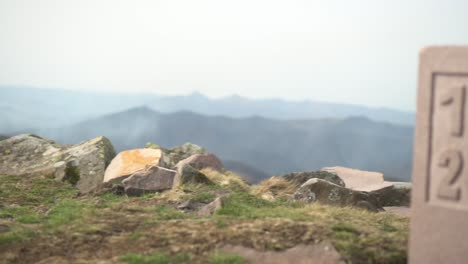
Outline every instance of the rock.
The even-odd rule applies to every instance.
[[[164,166],[162,159],[163,154],[161,150],[153,149],[134,149],[120,152],[112,161],[106,170],[103,182],[105,183],[112,182],[119,182],[133,174],[138,171],[146,169],[146,167],[159,166]]]
[[[70,182],[78,188],[82,193],[86,193],[95,190],[102,182],[106,168],[115,155],[114,149],[110,141],[104,137],[100,137],[74,145],[59,145],[52,141],[30,134],[23,134],[0,141],[0,174],[17,176],[34,177],[53,177],[57,180],[65,180]]]
[[[321,242],[321,243],[310,245],[298,245],[283,251],[259,251],[254,249],[241,246],[233,246],[229,245],[223,246],[220,250],[224,252],[234,253],[239,255],[246,259],[250,263],[258,263],[281,264],[285,263],[304,264],[344,264],[346,263],[344,259],[336,250],[330,242]]]
[[[132,196],[137,196],[142,195],[146,193],[152,193],[167,190],[172,188],[175,175],[176,171],[156,166],[153,166],[136,172],[127,178],[122,181],[123,186],[126,194]]]
[[[318,178],[313,178],[304,183],[294,194],[294,199],[300,201],[310,203],[318,201],[325,204],[344,206],[353,206],[362,207],[374,211],[381,210],[381,208],[376,197],[370,193],[352,190]]]
[[[216,192],[215,190],[216,197],[213,201],[205,205],[198,210],[197,215],[202,217],[206,217],[212,215],[222,208],[224,199],[231,194],[231,191],[227,190],[217,190]]]
[[[378,190],[370,192],[378,197],[379,203],[382,206],[386,206],[391,207],[395,206],[399,207],[402,206],[406,206],[406,207],[410,205],[411,195],[411,183],[401,182],[390,182],[392,185],[388,187]]]
[[[186,143],[180,146],[175,147],[170,149],[163,148],[156,144],[152,143],[147,143],[145,148],[154,149],[158,149],[162,151],[164,155],[163,156],[163,160],[168,168],[174,168],[178,162],[191,156],[197,154],[207,154],[207,151],[203,148],[197,145],[190,143]]]
[[[322,171],[326,171],[335,174],[344,181],[346,188],[358,191],[362,191],[369,192],[378,190],[386,188],[393,184],[385,181],[383,173],[366,171],[349,168],[336,166],[338,167],[331,167],[323,168]]]
[[[174,180],[174,184],[173,187],[177,187],[183,184],[192,183],[213,184],[213,182],[212,181],[208,179],[208,177],[195,168],[193,167],[189,164],[177,164],[179,165],[175,167],[177,172]]]
[[[282,176],[285,179],[299,186],[311,179],[314,178],[322,179],[340,186],[345,186],[345,184],[343,180],[338,176],[336,174],[325,171],[317,171],[313,172],[299,172],[286,174]]]
[[[219,172],[223,171],[223,166],[219,158],[213,154],[195,154],[183,160],[179,161],[176,167],[180,165],[181,164],[189,164],[196,169],[201,170],[205,168],[211,168]]]
[[[210,203],[202,207],[197,213],[198,216],[206,217],[212,215],[217,211],[222,208],[222,197],[218,197]]]

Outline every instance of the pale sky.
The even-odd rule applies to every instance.
[[[217,97],[236,94],[253,98],[280,98],[294,100],[315,100],[414,110],[416,97],[418,53],[423,46],[438,44],[468,44],[468,0],[281,0],[237,0],[233,1],[213,0],[127,0],[0,0],[0,85],[25,85],[38,87],[101,91],[147,92],[170,95],[191,93],[196,90],[211,97]]]

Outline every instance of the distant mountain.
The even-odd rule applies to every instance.
[[[146,107],[139,107],[61,128],[48,130],[38,130],[37,133],[57,140],[61,143],[76,143],[100,135],[104,135],[110,138],[117,150],[141,147],[151,141],[166,147],[172,147],[188,141],[205,147],[223,160],[232,165],[229,161],[236,161],[233,166],[240,171],[243,167],[256,174],[251,176],[257,182],[259,175],[276,175],[294,171],[316,170],[326,166],[339,165],[368,170],[382,171],[389,177],[396,180],[410,180],[413,128],[408,126],[402,126],[381,122],[376,122],[364,117],[354,117],[342,119],[296,120],[277,120],[260,117],[234,118],[215,116],[206,116],[189,112],[180,112],[167,114],[156,112]]]
[[[375,121],[382,121],[396,124],[413,125],[414,119],[413,113],[381,108],[372,108],[352,105],[307,101],[297,102],[278,99],[269,99],[255,100],[237,96],[233,96],[217,99],[211,99],[198,93],[185,96],[159,96],[152,94],[136,94],[98,93],[62,90],[39,89],[27,87],[0,86],[0,132],[10,134],[29,131],[33,129],[38,129],[62,127],[104,115],[122,111],[131,108],[141,106],[147,106],[154,110],[165,113],[183,111],[189,111],[211,116],[216,115],[237,118],[246,118],[256,116],[281,120],[300,119],[345,118],[353,116],[363,116]]]
[[[413,113],[384,108],[375,108],[346,104],[330,103],[314,101],[289,101],[278,99],[250,99],[235,95],[217,99],[210,99],[196,92],[187,96],[157,97],[154,105],[149,106],[155,110],[165,112],[174,112],[183,110],[190,111],[206,115],[218,115],[237,118],[243,118],[255,116],[259,116],[267,118],[287,120],[296,119],[344,118],[355,116],[363,116],[375,121],[382,121],[396,124],[409,125],[414,125],[415,117]]]

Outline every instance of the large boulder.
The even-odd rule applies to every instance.
[[[136,172],[127,178],[122,181],[123,186],[126,194],[132,196],[137,196],[142,195],[146,193],[152,193],[167,190],[172,188],[175,175],[176,175],[176,171],[156,166],[153,166]]]
[[[204,174],[197,169],[193,167],[189,164],[181,163],[176,166],[176,175],[174,179],[174,183],[173,186],[174,188],[184,184],[192,183],[197,184],[197,183],[206,184],[213,184],[213,182]]]
[[[379,204],[384,207],[392,207],[396,206],[399,207],[404,206],[409,207],[411,198],[411,183],[401,182],[391,182],[392,186],[371,192],[373,194],[377,196],[379,201]]]
[[[196,169],[201,170],[206,168],[210,168],[215,170],[216,171],[220,172],[223,170],[223,166],[219,158],[213,154],[195,154],[183,160],[179,161],[176,165],[177,168],[183,164],[189,164]]]
[[[164,155],[163,156],[163,160],[167,167],[174,168],[178,162],[196,154],[207,154],[207,151],[203,148],[197,145],[192,143],[188,143],[168,149],[162,147],[156,144],[152,143],[148,143],[145,148],[153,149],[157,149],[162,151]]]
[[[106,168],[115,155],[114,149],[110,141],[104,137],[100,137],[93,139],[74,145],[59,145],[52,141],[30,134],[23,134],[0,141],[0,174],[32,177],[39,176],[53,177],[57,180],[67,180],[77,187],[82,193],[86,193],[95,190],[102,182]]]
[[[381,210],[382,209],[376,197],[370,193],[352,190],[324,180],[316,178],[313,178],[304,183],[294,194],[294,199],[303,202],[311,203],[316,202],[333,205],[344,206],[354,206],[361,207],[373,211]]]
[[[147,167],[160,166],[164,167],[164,163],[162,158],[163,154],[161,150],[157,149],[150,149],[146,148],[144,149],[136,149],[123,151],[118,154],[111,162],[107,168],[105,174],[103,182],[106,183],[115,182],[119,182],[135,173],[135,172],[146,169]]]
[[[338,176],[336,174],[325,171],[315,171],[313,172],[298,172],[286,174],[281,176],[282,177],[286,180],[298,186],[299,186],[303,184],[309,180],[315,178],[322,179],[340,186],[344,187],[345,185],[344,181]]]
[[[344,181],[346,188],[357,191],[361,191],[370,192],[375,191],[386,188],[392,186],[392,183],[385,181],[383,173],[377,172],[366,171],[344,167],[336,166],[338,167],[326,167],[321,170],[335,174]]]

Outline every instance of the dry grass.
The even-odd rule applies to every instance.
[[[250,185],[240,176],[230,171],[226,171],[222,173],[215,170],[208,168],[206,168],[200,171],[206,175],[209,179],[217,185],[234,190],[245,191],[250,191]]]
[[[270,201],[275,201],[278,199],[287,199],[291,198],[297,188],[297,186],[281,177],[275,176],[261,182],[257,185],[253,186],[251,193],[257,196]]]

